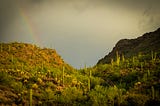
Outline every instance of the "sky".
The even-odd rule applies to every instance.
[[[0,0],[0,42],[23,42],[28,43],[35,44],[40,47],[44,47],[56,49],[59,55],[63,58],[65,62],[76,68],[83,68],[85,65],[89,67],[94,65],[102,58],[110,52],[115,45],[118,40],[122,39],[129,38],[127,39],[135,38],[144,34],[144,33],[154,31],[160,27],[160,0]]]

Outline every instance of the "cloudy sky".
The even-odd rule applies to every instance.
[[[103,57],[111,51],[117,41],[124,38],[135,38],[143,34],[143,33],[153,31],[160,27],[160,0],[0,0],[0,42],[15,42],[13,41],[21,42],[32,43],[42,47],[55,48],[57,51],[66,62],[77,68],[84,67],[85,63],[88,66],[92,66],[97,63],[98,60]]]

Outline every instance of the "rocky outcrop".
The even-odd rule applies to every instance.
[[[122,55],[122,54],[126,57],[130,57],[134,55],[137,55],[139,53],[148,53],[152,51],[154,51],[155,52],[160,50],[160,27],[159,29],[155,30],[157,31],[146,33],[143,35],[137,38],[133,39],[123,39],[119,41],[118,42],[110,53],[103,58],[99,60],[97,64],[101,64],[110,63],[111,59],[114,59],[116,56],[116,52],[117,50],[119,54]]]

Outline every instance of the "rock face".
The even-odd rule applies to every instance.
[[[118,51],[118,52],[121,56],[122,54],[126,57],[130,57],[134,55],[137,55],[139,53],[148,53],[152,51],[155,52],[160,50],[160,28],[158,29],[157,30],[153,32],[145,33],[144,35],[134,39],[123,39],[119,41],[118,42],[110,53],[103,58],[99,60],[97,64],[101,64],[110,63],[111,61],[111,59],[115,59],[116,55],[116,51]]]

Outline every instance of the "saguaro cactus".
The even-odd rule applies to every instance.
[[[155,64],[155,61],[157,56],[156,52],[154,53],[153,54],[153,50],[151,53],[151,57],[152,61],[151,59],[152,64]]]
[[[21,69],[23,72],[24,67],[24,63],[22,63],[21,65]]]
[[[133,65],[135,65],[135,59],[134,55],[132,59]]]
[[[91,79],[92,73],[90,69],[89,73],[88,84],[88,90],[90,91]]]
[[[41,64],[41,68],[43,71],[44,67],[44,62],[42,62]]]
[[[63,65],[62,76],[62,85],[64,85],[64,73],[65,67]]]
[[[8,46],[8,50],[10,53],[11,48],[9,44]]]
[[[155,91],[153,86],[151,87],[152,93],[152,99],[155,99]]]
[[[11,62],[13,63],[14,62],[13,55],[11,55]]]
[[[31,105],[29,106],[32,106],[32,89],[30,89],[30,99],[28,100],[30,100],[29,104]]]
[[[1,52],[3,52],[3,47],[1,43],[1,50],[0,48]]]
[[[126,61],[125,60],[125,58],[123,54],[122,55],[122,62]]]
[[[90,78],[88,78],[88,91],[90,91]]]
[[[118,51],[116,51],[116,62],[118,67],[120,62],[120,57],[118,53]]]
[[[143,63],[141,61],[141,70],[143,70]]]
[[[151,51],[151,55],[152,61],[155,61],[156,59],[156,55],[157,57],[156,51],[154,54],[153,51]]]
[[[112,60],[111,58],[111,65],[113,69],[114,62],[113,58]]]
[[[147,73],[148,77],[150,77],[150,72],[149,68]]]

